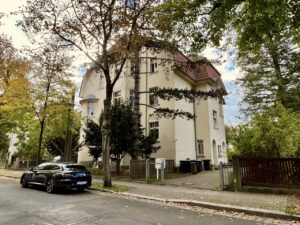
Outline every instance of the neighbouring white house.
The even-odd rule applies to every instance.
[[[12,158],[14,154],[18,152],[18,150],[16,144],[18,141],[18,139],[17,134],[13,133],[8,133],[9,141],[9,146],[8,150],[7,161],[8,165],[11,165],[12,163],[13,158]]]
[[[173,159],[178,167],[180,160],[210,160],[211,165],[217,165],[221,162],[227,162],[224,117],[223,106],[225,103],[223,99],[209,98],[206,100],[198,100],[194,103],[190,103],[184,100],[177,101],[173,100],[166,101],[159,98],[150,93],[140,94],[140,102],[141,124],[145,128],[146,136],[151,130],[155,130],[158,134],[158,140],[161,147],[159,151],[151,156],[153,158],[160,158]],[[205,57],[198,57],[196,60],[186,56],[179,51],[171,52],[164,50],[155,51],[150,47],[143,47],[140,53],[141,60],[140,67],[140,92],[152,91],[158,88],[166,88],[193,89],[201,91],[208,91],[218,89],[222,89],[227,94],[220,74],[212,64]],[[103,103],[105,96],[105,89],[106,85],[104,76],[101,72],[89,69],[83,77],[79,95],[83,118],[87,118],[97,121],[103,109]],[[121,75],[114,88],[113,99],[121,98],[132,102],[134,98],[134,83],[133,72],[135,68],[128,59]],[[182,118],[169,119],[163,118],[158,120],[155,116],[151,115],[154,109],[141,105],[146,103],[154,107],[160,107],[187,111],[196,115],[196,119],[187,120]],[[78,154],[78,161],[82,163],[93,160],[89,155],[87,146],[83,146],[81,151]],[[111,66],[112,76],[114,76],[114,71],[118,68],[118,64]],[[128,164],[128,159],[124,159],[122,164]],[[84,139],[84,133],[82,130],[80,138]],[[190,62],[194,62],[192,67]]]

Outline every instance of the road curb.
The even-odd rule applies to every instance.
[[[155,201],[165,203],[183,204],[191,206],[195,206],[212,209],[222,211],[226,211],[244,213],[244,214],[271,218],[288,220],[295,221],[300,221],[300,216],[296,215],[290,215],[280,211],[262,209],[258,208],[245,207],[241,206],[236,206],[216,203],[206,202],[193,200],[179,199],[167,199],[161,198],[142,195],[125,192],[115,192],[107,190],[100,190],[92,188],[88,188],[95,191],[96,191],[113,193],[122,196],[130,197],[134,197],[139,199]]]
[[[1,176],[4,177],[16,179],[20,179],[22,177],[9,175],[4,175],[0,174],[0,178]]]
[[[257,216],[274,218],[287,220],[300,221],[300,216],[296,215],[291,215],[280,211],[255,208],[239,206],[230,205],[215,203],[198,201],[194,200],[174,199],[168,199],[165,201],[180,204],[184,204],[192,206],[199,206],[204,208],[208,208],[218,210],[223,210],[232,212],[236,212],[243,213],[249,215],[253,215]]]

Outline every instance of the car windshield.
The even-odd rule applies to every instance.
[[[81,165],[67,165],[64,170],[67,171],[86,171],[86,170],[85,166]]]

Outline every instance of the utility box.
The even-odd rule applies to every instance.
[[[155,169],[163,169],[161,167],[163,161],[164,167],[165,170],[166,166],[166,159],[164,158],[155,158]]]

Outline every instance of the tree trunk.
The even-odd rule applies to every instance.
[[[282,71],[281,70],[278,51],[278,47],[272,42],[271,41],[269,48],[269,52],[272,59],[272,62],[274,67],[276,78],[277,93],[276,94],[276,101],[279,101],[285,108],[288,106],[286,96],[287,98],[287,88],[284,79],[282,75]]]
[[[104,174],[103,179],[103,186],[106,187],[111,187],[112,185],[111,179],[110,162],[110,143],[111,123],[111,114],[110,116],[111,110],[112,89],[111,87],[107,87],[106,90],[106,98],[104,101],[104,112],[102,130],[102,150],[103,170]]]
[[[117,158],[119,159],[116,159],[116,175],[120,176],[121,174],[120,165],[121,159]]]
[[[138,158],[137,157],[137,154],[139,150],[139,137],[140,117],[140,106],[139,108],[140,102],[139,92],[140,90],[140,61],[139,52],[138,49],[135,53],[134,62],[135,67],[134,82],[134,109],[133,120],[133,124],[135,135],[134,134],[135,137],[133,145],[133,150],[131,154],[131,158],[134,159]]]
[[[43,119],[40,123],[40,127],[39,142],[37,156],[37,163],[38,165],[41,161],[41,157],[40,157],[42,145],[43,137],[44,130],[45,124],[45,119]]]
[[[37,157],[37,164],[39,164],[41,159],[40,155],[41,153],[42,144],[44,131],[45,127],[46,113],[46,111],[48,107],[48,103],[50,88],[52,79],[51,81],[51,78],[48,82],[46,89],[46,95],[43,110],[42,114],[42,118],[40,122],[40,128],[39,143]]]
[[[72,128],[72,119],[71,115],[72,109],[74,105],[75,95],[75,90],[72,90],[72,93],[70,105],[68,105],[68,110],[67,127],[67,131],[66,140],[65,154],[66,162],[72,162],[72,144],[73,134],[71,130],[70,129],[70,125]]]

